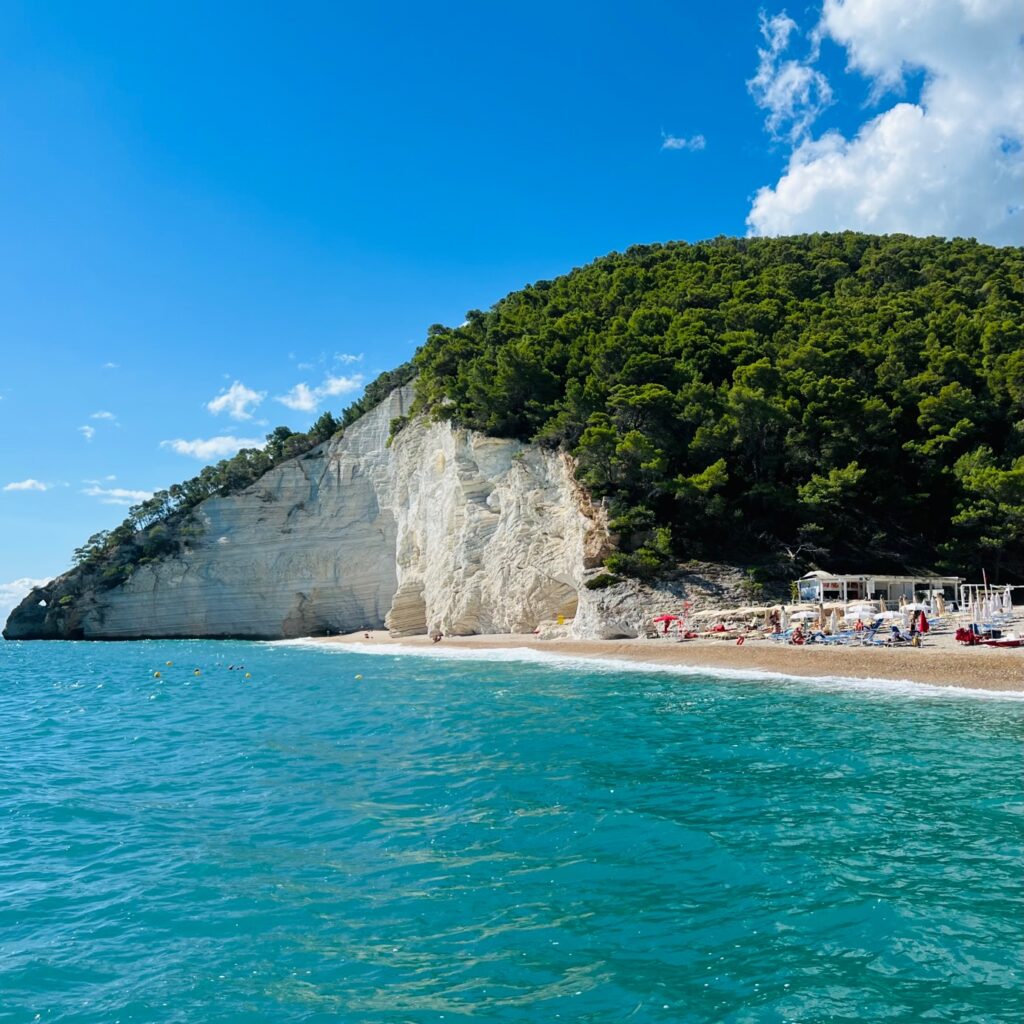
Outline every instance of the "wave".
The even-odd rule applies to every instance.
[[[917,698],[956,698],[1024,701],[1024,693],[917,682],[909,679],[832,675],[812,676],[759,669],[734,669],[717,666],[670,664],[612,657],[573,655],[525,648],[461,648],[438,646],[428,648],[397,643],[379,644],[357,641],[343,644],[329,643],[312,637],[267,642],[271,645],[306,647],[332,654],[356,654],[374,656],[413,657],[454,661],[514,662],[573,668],[588,672],[674,675],[681,677],[709,677],[740,682],[758,681],[795,683],[833,691],[855,691],[877,695],[896,695]]]

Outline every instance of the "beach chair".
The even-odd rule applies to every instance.
[[[884,620],[880,616],[865,630],[859,634],[855,634],[850,644],[857,645],[867,645],[876,643],[876,635]]]
[[[879,639],[872,640],[876,645],[889,647],[900,646],[908,646],[912,645],[913,639],[910,635],[903,632],[898,625],[893,624],[891,628],[890,634]]]

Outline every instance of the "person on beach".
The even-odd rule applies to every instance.
[[[443,638],[443,634],[439,632],[432,636],[432,642],[436,644],[440,642]]]

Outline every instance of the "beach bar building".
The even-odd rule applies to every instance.
[[[839,575],[820,570],[808,573],[797,581],[800,602],[816,603],[845,602],[856,600],[883,600],[897,604],[902,600],[909,602],[917,600],[930,601],[934,595],[941,594],[948,600],[956,600],[963,578],[922,574],[913,576],[878,574],[859,574]]]

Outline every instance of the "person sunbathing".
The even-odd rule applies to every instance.
[[[899,626],[895,624],[891,626],[891,635],[889,641],[890,644],[894,644],[911,643],[912,637],[907,635],[902,632]]]

